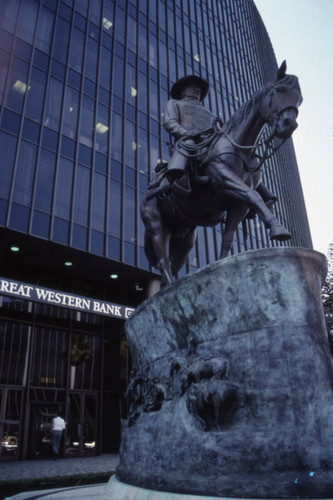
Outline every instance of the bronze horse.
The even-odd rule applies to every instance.
[[[163,284],[171,283],[184,264],[188,255],[194,244],[197,226],[214,226],[222,221],[226,212],[225,225],[223,231],[220,258],[226,257],[231,247],[237,226],[247,215],[250,210],[254,210],[270,230],[270,238],[282,241],[289,239],[292,235],[278,221],[256,189],[260,185],[262,174],[260,168],[264,161],[276,151],[271,142],[276,137],[282,140],[281,144],[291,136],[297,125],[298,108],[302,101],[302,97],[297,77],[292,75],[286,75],[286,66],[285,61],[278,71],[276,80],[267,84],[252,96],[250,100],[239,108],[223,127],[216,127],[201,135],[201,145],[203,140],[209,147],[199,149],[196,159],[197,168],[190,175],[191,190],[187,196],[179,196],[174,188],[165,196],[154,196],[150,187],[141,203],[141,214],[145,227],[145,251],[150,264],[160,270]],[[193,145],[196,141],[196,137],[186,137],[178,146],[182,152],[193,159]],[[263,143],[257,142],[265,123],[271,127],[270,136]],[[257,152],[259,145],[263,145],[264,152],[261,157]]]

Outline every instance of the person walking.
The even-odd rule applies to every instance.
[[[58,458],[59,453],[59,449],[62,436],[62,434],[66,426],[66,424],[64,420],[61,416],[57,414],[57,415],[52,421],[52,443],[53,455],[55,459]]]

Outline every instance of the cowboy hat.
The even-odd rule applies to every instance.
[[[193,84],[197,84],[201,89],[201,100],[203,100],[207,94],[209,89],[209,83],[205,80],[198,76],[194,75],[189,75],[181,78],[177,81],[173,85],[170,92],[171,98],[179,100],[181,97],[181,93],[184,88],[188,86]]]

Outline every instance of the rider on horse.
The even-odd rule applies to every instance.
[[[171,156],[168,164],[158,165],[156,169],[157,175],[150,186],[153,194],[162,196],[168,193],[171,187],[173,192],[179,196],[187,196],[191,191],[189,172],[193,164],[188,154],[179,146],[186,140],[186,147],[196,146],[199,151],[209,132],[213,139],[214,127],[218,134],[223,124],[221,119],[215,117],[211,111],[204,107],[202,103],[209,90],[209,82],[196,75],[189,75],[181,78],[172,86],[170,94],[171,98],[166,104],[163,116],[163,126],[176,141],[170,152]],[[277,199],[269,189],[261,183],[256,189],[270,208]]]

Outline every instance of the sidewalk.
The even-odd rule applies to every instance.
[[[0,462],[0,481],[15,481],[23,479],[40,479],[51,478],[57,476],[68,476],[82,474],[105,473],[114,472],[119,462],[119,454],[105,454],[101,456],[77,458],[66,458],[55,460],[51,459],[5,462]]]

